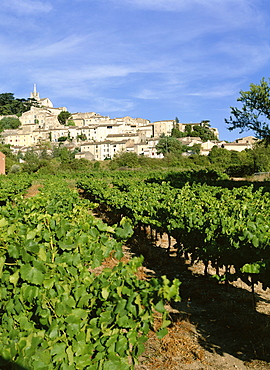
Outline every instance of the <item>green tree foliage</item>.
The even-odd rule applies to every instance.
[[[48,148],[43,148],[40,153],[39,156],[40,159],[43,159],[47,160],[51,159],[51,156],[47,149]]]
[[[77,135],[77,140],[80,139],[78,140],[86,141],[87,140],[87,136],[84,134],[79,134],[81,135]]]
[[[76,125],[73,119],[69,119],[67,123],[69,127],[70,126],[76,126]]]
[[[63,125],[67,125],[68,120],[72,117],[71,113],[67,111],[64,111],[60,112],[60,113],[57,118],[58,118],[59,123]]]
[[[139,158],[137,154],[133,152],[122,152],[118,154],[117,154],[110,163],[110,168],[113,169],[117,168],[122,167],[134,168],[139,166]]]
[[[205,142],[209,140],[217,140],[217,138],[214,133],[209,127],[210,126],[201,125],[199,126],[195,126],[193,127],[193,131],[191,132],[191,136],[197,136],[201,138],[203,142]]]
[[[185,136],[192,136],[192,126],[190,125],[186,125],[184,130],[185,134]]]
[[[19,164],[16,164],[12,165],[12,166],[9,171],[9,173],[16,173],[21,172],[22,168]]]
[[[181,137],[185,137],[186,135],[185,133],[179,130],[179,120],[177,116],[175,119],[175,121],[171,134],[172,137],[181,138]]]
[[[199,155],[201,150],[201,144],[193,144],[193,146],[191,148],[192,152],[195,154]]]
[[[84,171],[91,170],[93,167],[93,163],[90,161],[84,158],[79,158],[81,159],[72,159],[68,164],[70,169],[76,171]]]
[[[61,161],[62,162],[68,162],[74,159],[75,157],[75,152],[73,151],[68,150],[66,147],[56,147],[53,149],[52,156],[52,157],[57,159]]]
[[[6,144],[0,144],[0,152],[1,152],[6,155],[5,161],[6,173],[8,173],[13,165],[17,163],[17,159],[15,155],[12,152],[10,148],[10,145]]]
[[[171,134],[172,137],[181,138],[181,137],[185,137],[186,135],[185,133],[179,130],[179,127],[178,129],[176,124],[176,127],[173,127]]]
[[[222,148],[218,148],[217,146],[214,146],[211,150],[208,156],[211,163],[217,167],[225,168],[226,169],[231,163],[231,152],[226,149]]]
[[[204,168],[209,168],[210,166],[210,162],[208,157],[209,156],[196,154],[189,157],[189,159],[192,163],[193,164],[199,167]],[[197,145],[196,143],[195,145]]]
[[[0,120],[0,132],[1,132],[7,129],[17,129],[21,124],[20,120],[18,118],[12,117],[5,117]]]
[[[157,153],[165,155],[169,153],[178,154],[180,154],[186,151],[187,150],[187,146],[183,145],[177,138],[173,137],[164,136],[162,137],[161,137],[157,145],[156,144]]]
[[[68,136],[63,136],[58,138],[58,142],[63,142],[67,140],[68,140]]]
[[[240,134],[246,130],[252,130],[256,136],[260,139],[265,139],[268,145],[270,141],[270,130],[269,126],[270,112],[270,88],[269,83],[263,78],[260,82],[260,84],[250,84],[250,90],[246,91],[240,91],[240,97],[236,100],[242,104],[242,108],[231,107],[231,115],[229,119],[225,119],[225,122],[229,125],[228,130],[240,129]]]
[[[199,125],[197,124],[195,125],[189,124],[185,126],[184,134],[183,136],[196,137],[200,137],[203,142],[205,142],[209,140],[217,140],[217,138],[214,132],[212,131],[208,120],[203,120]],[[177,136],[180,137],[182,137],[181,136]]]
[[[12,152],[10,148],[10,145],[6,144],[0,144],[0,153],[1,151],[4,155],[5,154],[6,157],[12,157],[10,158],[15,159],[15,157]]]
[[[26,172],[30,173],[37,172],[41,166],[39,156],[32,148],[25,153],[24,157],[23,170]]]
[[[254,172],[269,172],[270,170],[270,146],[265,146],[263,142],[261,142],[254,146],[252,153],[251,152],[254,162]]]
[[[0,115],[15,115],[19,116],[23,113],[27,111],[32,107],[30,106],[36,106],[39,104],[33,99],[26,99],[22,98],[22,99],[15,98],[13,93],[3,93],[1,94],[0,95]]]
[[[235,177],[242,177],[249,176],[257,172],[266,172],[270,171],[270,147],[266,147],[263,143],[259,143],[252,149],[247,149],[243,151],[239,152],[235,151],[230,151],[223,148],[219,148],[216,146],[213,147],[208,156],[210,163],[216,168],[225,171],[229,175]]]

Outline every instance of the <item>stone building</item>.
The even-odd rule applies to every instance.
[[[1,151],[0,153],[0,174],[5,174],[5,156],[6,158],[5,153],[4,155]]]

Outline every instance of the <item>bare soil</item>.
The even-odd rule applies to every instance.
[[[40,192],[39,189],[39,188],[43,186],[40,184],[33,184],[32,186],[28,188],[26,194],[25,192],[24,198],[28,198],[32,197],[36,195]]]
[[[165,275],[170,279],[178,278],[182,282],[180,292],[182,301],[178,303],[172,303],[168,308],[172,322],[168,333],[162,340],[158,340],[154,333],[150,333],[149,339],[146,343],[146,351],[140,359],[140,363],[136,366],[136,370],[166,369],[171,370],[221,370],[239,369],[243,370],[258,369],[270,369],[270,291],[263,291],[260,286],[256,286],[255,290],[256,308],[253,307],[251,288],[240,280],[227,286],[209,277],[204,277],[204,265],[200,263],[192,265],[190,261],[176,256],[176,250],[171,249],[170,256],[167,252],[167,237],[154,242],[147,238],[135,236],[129,243],[129,252],[133,254],[143,254],[145,258],[145,270],[148,277]],[[209,268],[209,273],[216,273]]]

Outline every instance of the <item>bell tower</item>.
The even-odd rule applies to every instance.
[[[34,100],[40,101],[39,93],[36,91],[36,84],[34,84],[34,90],[35,91],[31,92],[31,96],[29,97],[32,99],[36,99]]]

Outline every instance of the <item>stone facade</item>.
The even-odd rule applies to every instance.
[[[4,155],[1,151],[0,153],[0,174],[3,174],[4,176],[5,172],[5,153]]]

